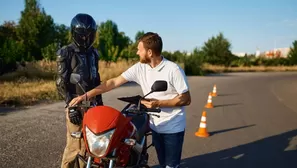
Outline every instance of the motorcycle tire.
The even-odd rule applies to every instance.
[[[146,165],[141,165],[137,168],[150,168],[150,166]]]

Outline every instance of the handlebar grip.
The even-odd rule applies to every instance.
[[[151,108],[147,108],[140,110],[139,110],[136,108],[130,108],[126,110],[126,111],[130,113],[134,113],[138,114],[139,113],[140,114],[144,112],[153,112],[160,113],[161,111],[161,109]]]
[[[127,109],[127,112],[134,113],[139,113],[139,110],[134,108],[129,108],[131,109]]]
[[[155,112],[160,113],[161,111],[161,109],[152,108],[148,108],[144,111],[151,112]]]

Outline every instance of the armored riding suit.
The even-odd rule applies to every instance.
[[[59,94],[64,97],[67,105],[75,96],[83,94],[80,87],[76,85],[70,83],[70,75],[72,72],[80,74],[81,78],[81,84],[84,90],[88,91],[100,84],[100,76],[98,72],[98,64],[99,56],[97,51],[92,46],[86,51],[82,51],[77,48],[75,44],[71,44],[63,47],[57,51],[57,57],[58,77],[56,83]],[[67,130],[66,134],[67,140],[62,160],[61,168],[73,168],[76,163],[75,159],[77,154],[84,156],[86,150],[85,145],[83,139],[76,139],[70,136],[72,132],[81,131],[82,127],[81,123],[82,117],[77,115],[82,114],[75,111],[73,112],[66,107],[66,126]],[[102,98],[101,94],[94,99],[95,105],[103,105]],[[82,167],[84,163],[80,162],[80,167]]]
[[[57,88],[60,95],[64,97],[66,104],[67,104],[75,97],[84,93],[79,86],[74,84],[70,84],[70,76],[71,72],[80,74],[82,80],[81,84],[85,91],[89,91],[100,84],[100,76],[98,72],[98,67],[99,55],[96,49],[92,47],[86,52],[81,52],[73,43],[64,47],[57,51],[57,65],[58,69]],[[98,95],[95,100],[97,105],[103,105],[102,96]]]

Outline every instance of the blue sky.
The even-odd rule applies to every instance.
[[[297,39],[297,0],[194,0],[175,0],[169,1],[154,0],[146,1],[126,0],[128,1],[120,0],[103,1],[97,0],[40,0],[41,6],[45,8],[46,12],[51,15],[56,23],[61,23],[69,25],[72,18],[76,13],[83,12],[91,14],[98,23],[111,19],[117,24],[120,31],[124,31],[127,35],[133,39],[138,30],[151,31],[159,33],[163,40],[164,46],[164,50],[173,51],[177,50],[188,51],[192,51],[195,47],[199,47],[212,36],[217,35],[220,31],[224,33],[225,37],[229,39],[232,44],[232,52],[242,52],[255,53],[257,46],[262,51],[273,49],[275,45],[278,48],[291,46],[293,41]],[[24,7],[24,0],[4,0],[0,2],[0,25],[4,21],[11,20],[18,21],[20,14]]]

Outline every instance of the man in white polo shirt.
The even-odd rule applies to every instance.
[[[160,165],[163,168],[179,168],[180,163],[186,123],[185,110],[185,106],[189,105],[191,101],[191,98],[189,90],[189,86],[184,72],[177,64],[168,60],[161,55],[163,45],[161,37],[156,33],[148,32],[139,39],[137,55],[140,57],[140,61],[121,74],[120,76],[113,78],[103,83],[87,93],[89,98],[93,97],[111,90],[129,81],[133,81],[137,83],[141,86],[144,95],[149,92],[153,83],[157,80],[165,80],[168,84],[168,89],[164,92],[156,92],[147,96],[146,100],[141,101],[147,108],[153,108],[157,107],[161,109],[160,118],[153,116],[150,117],[150,125],[152,132],[153,141],[157,154]],[[84,99],[84,96],[79,96],[72,100],[69,105],[72,106],[80,102]]]

